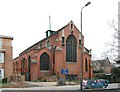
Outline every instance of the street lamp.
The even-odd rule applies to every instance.
[[[82,40],[82,12],[83,8],[91,4],[91,2],[88,2],[85,6],[81,8],[81,66],[80,69],[81,67],[80,79],[81,79],[80,84],[81,89],[82,91],[82,86],[83,74],[83,50],[82,49],[84,49],[82,42],[83,38]]]

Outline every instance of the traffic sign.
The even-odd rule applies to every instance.
[[[68,75],[68,68],[64,68],[66,69],[61,69],[61,74],[64,75]]]

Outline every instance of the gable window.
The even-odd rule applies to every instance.
[[[88,62],[86,57],[85,60],[85,71],[88,71]]]
[[[3,79],[4,77],[4,69],[0,69],[0,79]]]
[[[45,51],[40,57],[40,70],[49,70],[49,64],[50,60],[49,56]]]
[[[69,25],[70,27],[70,32],[73,33],[74,29],[74,23],[71,21]]]
[[[73,24],[71,24],[71,30],[73,30]]]
[[[72,23],[70,23],[70,32],[73,33],[74,28],[74,24]]]
[[[66,41],[66,62],[77,62],[77,41],[74,35],[70,35],[70,37],[69,35]]]
[[[0,53],[0,63],[4,63],[4,53]]]

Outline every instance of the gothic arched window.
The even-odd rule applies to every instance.
[[[40,70],[49,70],[49,63],[50,59],[48,54],[44,52],[40,57]]]
[[[74,35],[70,35],[70,37],[69,35],[66,41],[66,62],[77,62],[77,41]]]

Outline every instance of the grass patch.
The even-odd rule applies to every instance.
[[[0,83],[0,86],[8,86],[10,84],[8,83]]]
[[[7,83],[0,83],[0,88],[8,88],[12,86],[13,86],[13,84]]]

